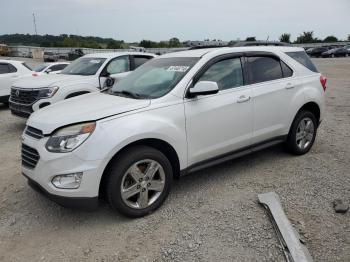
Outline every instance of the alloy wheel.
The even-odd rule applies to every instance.
[[[315,129],[313,121],[308,117],[306,117],[301,120],[297,128],[296,137],[296,142],[298,147],[302,150],[306,149],[312,142],[315,133]]]
[[[133,164],[125,173],[122,178],[121,189],[121,196],[124,203],[129,207],[136,209],[144,209],[148,207],[154,203],[161,195],[164,189],[165,183],[165,173],[163,168],[157,161],[149,159],[144,159],[146,160],[141,160]]]

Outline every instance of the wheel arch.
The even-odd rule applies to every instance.
[[[319,126],[320,122],[321,113],[321,109],[319,105],[315,102],[313,101],[309,101],[302,105],[294,115],[292,122],[290,124],[288,134],[290,133],[290,130],[294,121],[298,114],[300,112],[304,110],[304,111],[308,111],[312,112],[315,116],[317,121],[317,126]]]
[[[317,125],[321,124],[320,123],[320,119],[321,113],[320,107],[317,103],[312,101],[313,102],[308,102],[305,104],[300,108],[295,116],[301,111],[308,111],[312,112],[315,116],[317,121]]]
[[[117,159],[123,152],[129,148],[135,146],[143,145],[144,146],[148,146],[156,149],[163,153],[169,160],[172,166],[174,179],[178,179],[180,175],[180,161],[177,153],[173,146],[167,142],[161,139],[155,138],[144,138],[146,139],[141,139],[130,143],[121,148],[118,152],[114,154],[112,158],[108,161],[101,178],[99,188],[99,196],[103,196],[105,192],[107,177],[107,171],[110,167],[111,163]]]

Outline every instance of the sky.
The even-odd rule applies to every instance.
[[[219,39],[226,41],[240,39],[244,40],[248,36],[255,36],[260,40],[266,39],[277,40],[282,33],[290,33],[293,40],[304,31],[314,31],[315,36],[322,39],[329,35],[334,35],[341,39],[346,39],[350,32],[350,0],[126,0],[0,0],[0,34],[23,33],[33,34],[34,30],[32,13],[35,12],[38,34],[75,34],[89,36],[109,37],[130,42],[146,39],[157,41],[178,37],[181,41],[190,40]]]

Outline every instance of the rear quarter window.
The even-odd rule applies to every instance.
[[[287,55],[295,60],[310,70],[316,73],[318,73],[319,72],[316,67],[310,59],[308,55],[303,51],[299,51],[295,52],[286,52]]]

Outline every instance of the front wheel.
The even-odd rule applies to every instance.
[[[137,146],[128,149],[112,163],[107,175],[108,175],[106,188],[107,192],[107,199],[111,207],[127,217],[141,217],[146,215],[157,209],[165,200],[170,191],[173,179],[173,175],[171,163],[163,153],[153,148],[145,146]]]
[[[316,118],[312,112],[308,111],[300,111],[295,118],[293,122],[287,139],[286,144],[288,151],[294,154],[298,155],[302,155],[308,152],[311,148],[315,140],[316,135],[317,131],[317,122]]]

